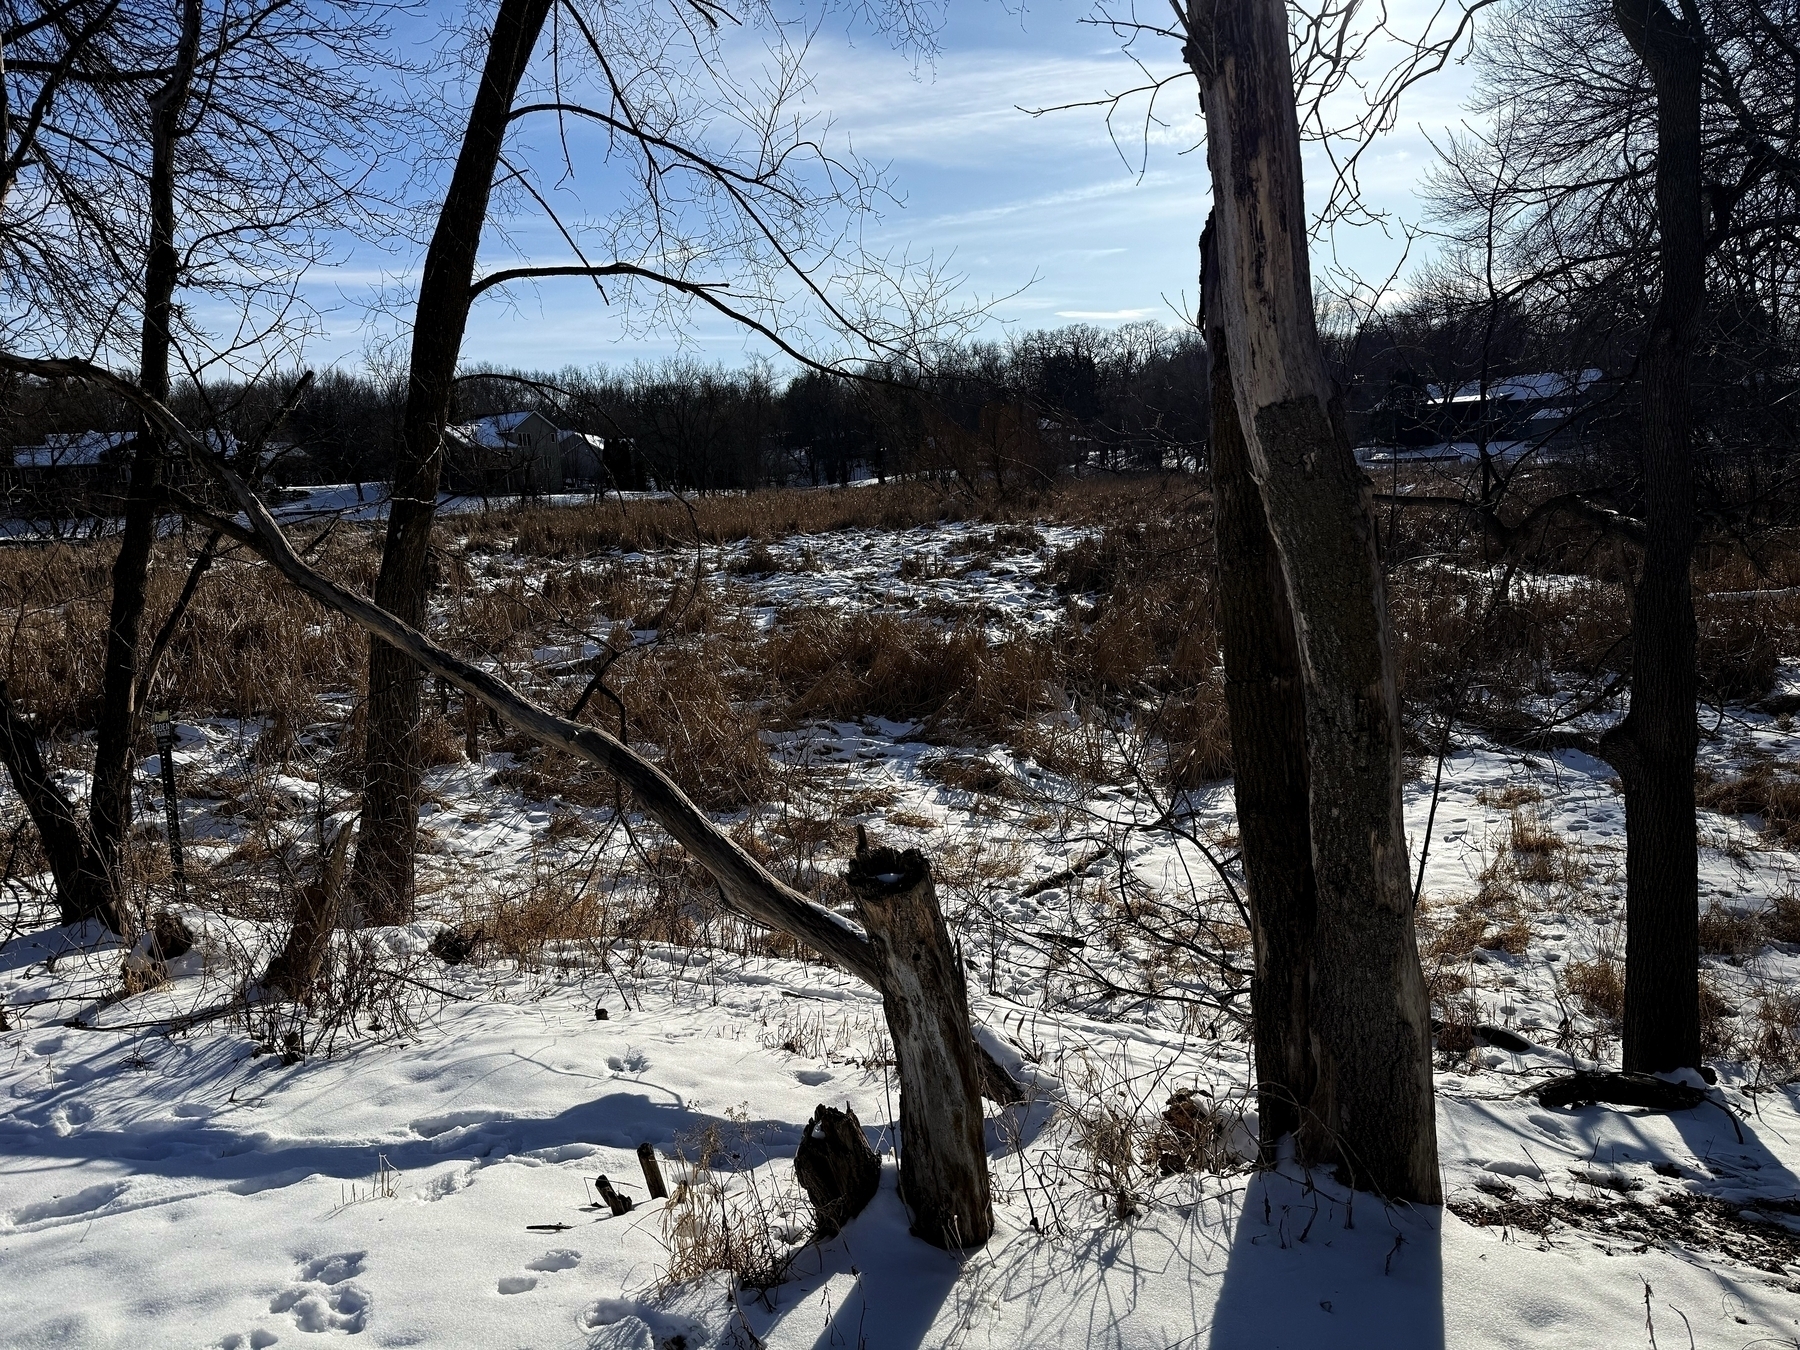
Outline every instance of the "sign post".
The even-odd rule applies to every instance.
[[[176,739],[174,723],[169,712],[160,710],[152,713],[152,726],[160,760],[167,833],[177,902],[185,903],[185,873],[173,754]]]

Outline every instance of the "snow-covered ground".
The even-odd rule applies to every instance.
[[[171,1015],[214,1008],[257,966],[277,932],[246,904],[188,907],[201,942],[161,987],[118,1001],[120,953],[95,931],[47,927],[27,905],[0,959],[0,1325],[4,1346],[251,1347],[360,1336],[377,1345],[593,1348],[1023,1346],[1213,1347],[1764,1346],[1800,1344],[1800,1089],[1728,1060],[1706,1107],[1683,1113],[1539,1108],[1523,1088],[1616,1048],[1567,975],[1623,955],[1623,812],[1610,769],[1574,751],[1526,757],[1465,736],[1447,760],[1434,812],[1430,779],[1409,785],[1406,806],[1415,859],[1431,824],[1420,931],[1428,971],[1468,1025],[1508,1028],[1525,1048],[1441,1050],[1437,1117],[1448,1207],[1420,1212],[1351,1197],[1325,1175],[1234,1166],[1164,1177],[1145,1151],[1174,1092],[1203,1089],[1240,1155],[1254,1133],[1242,979],[1217,962],[1169,955],[1168,929],[1204,949],[1231,932],[1234,823],[1229,783],[1190,794],[1173,817],[1148,785],[1075,783],[1001,746],[926,744],[913,723],[874,719],[770,732],[783,801],[729,820],[743,834],[815,845],[788,860],[804,882],[841,868],[850,825],[929,854],[965,958],[982,1039],[1032,1090],[1026,1104],[989,1110],[998,1230],[986,1249],[951,1257],[911,1239],[896,1191],[892,1059],[876,995],[828,968],[746,950],[707,928],[687,942],[552,940],[530,959],[446,966],[425,950],[442,926],[522,893],[593,894],[625,907],[654,889],[635,864],[658,839],[638,822],[630,838],[607,806],[524,795],[510,753],[432,771],[422,919],[377,938],[397,994],[385,1017],[288,1055],[279,1010],[255,1006],[167,1035]],[[994,628],[1046,624],[1064,602],[1037,574],[1030,540],[1001,545],[973,526],[793,539],[717,559],[761,622],[804,606],[977,612]],[[184,832],[198,876],[220,875],[251,834],[276,850],[346,805],[307,750],[258,763],[255,727],[213,720],[181,727]],[[790,1158],[817,1104],[853,1107],[885,1161],[881,1194],[837,1239],[810,1246]],[[792,1267],[765,1292],[689,1272],[696,1206],[647,1199],[635,1153],[649,1141],[693,1196],[720,1196],[741,1229]],[[1704,815],[1701,902],[1752,914],[1795,892],[1800,860],[1758,834],[1758,819]],[[1706,962],[1708,984],[1747,1026],[1763,1000],[1800,991],[1800,945],[1765,942]],[[1795,750],[1789,723],[1735,709],[1702,755],[1718,771]],[[595,1203],[602,1174],[639,1202],[622,1217]]]

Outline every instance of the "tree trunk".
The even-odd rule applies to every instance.
[[[1215,199],[1220,303],[1208,321],[1226,333],[1235,401],[1295,614],[1306,708],[1311,844],[1317,907],[1309,1018],[1319,1085],[1304,1133],[1311,1151],[1334,1153],[1348,1182],[1395,1199],[1439,1204],[1428,1002],[1416,950],[1402,809],[1397,691],[1369,491],[1336,415],[1312,307],[1298,130],[1285,8],[1276,0],[1229,0],[1217,5],[1190,5],[1187,55],[1200,78]]]
[[[1211,220],[1202,239],[1202,292],[1211,370],[1211,471],[1218,578],[1217,621],[1224,662],[1239,838],[1252,922],[1256,974],[1252,988],[1252,1033],[1258,1088],[1260,1153],[1271,1164],[1283,1135],[1301,1136],[1317,1084],[1308,1013],[1316,904],[1308,810],[1308,775],[1305,712],[1298,645],[1280,562],[1251,466],[1232,390],[1228,345],[1222,325],[1212,323],[1218,278]]]
[[[1690,584],[1694,518],[1689,367],[1703,302],[1705,253],[1701,164],[1701,93],[1703,36],[1658,0],[1614,0],[1614,18],[1651,75],[1657,98],[1657,203],[1661,296],[1639,360],[1643,408],[1644,554],[1633,598],[1632,687],[1628,716],[1603,739],[1602,752],[1619,772],[1626,806],[1627,960],[1622,1062],[1626,1071],[1661,1071],[1699,1065],[1697,844],[1694,769],[1697,746],[1696,625]]]
[[[471,287],[491,189],[514,97],[550,7],[550,0],[501,0],[462,145],[423,267],[415,316],[408,390],[395,469],[383,556],[375,591],[375,603],[410,625],[422,628],[426,606],[428,548],[439,486],[443,434],[471,300]],[[419,778],[420,671],[405,655],[372,638],[370,650],[361,827],[351,883],[351,902],[360,921],[383,924],[407,921],[413,914]]]
[[[149,420],[140,418],[126,501],[120,546],[114,565],[89,813],[92,848],[86,856],[96,874],[90,877],[87,894],[107,896],[104,912],[96,913],[124,937],[131,918],[123,900],[121,864],[132,821],[132,780],[138,719],[139,642],[167,458],[164,432]],[[170,78],[151,100],[151,165],[148,183],[149,227],[138,381],[146,393],[166,404],[170,393],[173,299],[181,271],[175,243],[175,153],[188,103],[201,35],[202,7],[198,0],[183,0],[181,33]]]
[[[861,919],[880,962],[879,986],[900,1076],[900,1195],[912,1213],[912,1234],[942,1248],[975,1247],[987,1242],[994,1226],[984,1140],[980,1082],[963,970],[939,908],[928,865],[918,850],[869,849],[861,845],[846,874]]]
[[[61,923],[76,923],[110,914],[112,892],[103,886],[104,871],[91,861],[91,838],[67,797],[51,778],[43,762],[33,727],[18,711],[4,685],[0,681],[0,756],[44,847],[55,885]],[[123,933],[117,924],[108,923],[117,932]]]
[[[352,828],[346,824],[320,853],[318,877],[301,887],[289,935],[281,951],[272,959],[261,980],[265,986],[278,989],[289,999],[310,1003],[341,908],[345,868]]]

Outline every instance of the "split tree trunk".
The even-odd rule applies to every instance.
[[[1228,341],[1222,326],[1211,321],[1219,300],[1213,226],[1210,220],[1202,240],[1202,299],[1211,369],[1211,474],[1217,559],[1217,620],[1224,663],[1239,839],[1251,915],[1256,971],[1252,988],[1252,1033],[1258,1092],[1260,1157],[1272,1164],[1281,1137],[1293,1134],[1301,1144],[1314,1143],[1304,1132],[1317,1082],[1308,1014],[1316,905],[1309,821],[1305,707],[1298,646],[1284,577],[1255,480],[1232,389]]]
[[[1278,0],[1190,4],[1188,57],[1200,79],[1215,200],[1220,302],[1208,321],[1225,332],[1236,406],[1293,606],[1306,702],[1311,846],[1317,903],[1309,1013],[1319,1083],[1308,1131],[1336,1156],[1347,1181],[1394,1199],[1441,1203],[1430,1058],[1429,1005],[1416,951],[1402,808],[1397,690],[1369,491],[1337,416],[1313,314],[1294,85],[1285,8]]]
[[[1626,808],[1627,941],[1623,1057],[1625,1070],[1662,1071],[1699,1065],[1697,852],[1694,775],[1697,740],[1696,626],[1691,589],[1694,516],[1689,365],[1703,304],[1705,255],[1701,161],[1701,88],[1704,35],[1658,0],[1613,0],[1614,19],[1652,77],[1657,100],[1657,202],[1661,296],[1640,356],[1645,502],[1645,547],[1633,601],[1631,700],[1627,717],[1602,740],[1602,753],[1619,772]]]
[[[422,628],[426,606],[428,549],[439,487],[443,436],[470,305],[475,266],[494,176],[514,98],[549,10],[551,0],[501,0],[463,141],[424,264],[414,322],[409,383],[394,474],[384,551],[374,596],[376,603],[411,626]],[[361,826],[351,885],[351,901],[360,921],[382,925],[412,918],[418,818],[420,694],[421,672],[404,654],[373,638],[370,649]]]
[[[941,913],[927,862],[918,850],[870,849],[861,845],[845,876],[880,964],[879,984],[900,1078],[900,1195],[912,1213],[912,1234],[942,1248],[963,1248],[984,1245],[994,1228],[984,1139],[979,1070],[972,1032],[964,972]]]

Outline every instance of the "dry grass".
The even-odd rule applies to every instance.
[[[1743,773],[1722,779],[1703,768],[1696,771],[1696,803],[1706,809],[1729,815],[1753,815],[1761,817],[1763,834],[1785,848],[1800,848],[1800,777],[1790,768],[1771,760],[1762,760]]]
[[[1625,975],[1622,961],[1609,952],[1600,952],[1593,959],[1570,961],[1563,975],[1564,989],[1574,997],[1583,1011],[1609,1028],[1616,1028],[1623,1018],[1625,993]]]
[[[785,1186],[754,1166],[763,1157],[740,1112],[738,1118],[713,1123],[677,1142],[674,1189],[660,1216],[662,1240],[669,1257],[658,1282],[665,1292],[721,1272],[729,1277],[735,1292],[745,1289],[760,1293],[785,1282],[809,1226],[806,1200],[792,1181]]]
[[[298,725],[314,720],[308,713],[321,692],[355,687],[366,656],[366,639],[346,621],[324,611],[265,568],[228,558],[213,564],[168,651],[152,701],[171,704],[183,714],[257,718],[288,714]],[[110,573],[116,546],[103,542],[0,549],[0,601],[7,618],[7,642],[0,666],[12,695],[47,732],[89,729],[96,714],[111,594]],[[174,537],[157,546],[143,630],[146,646],[186,581],[189,554],[182,540]],[[366,534],[351,530],[322,549],[317,559],[328,573],[352,586],[371,584],[376,557]]]

